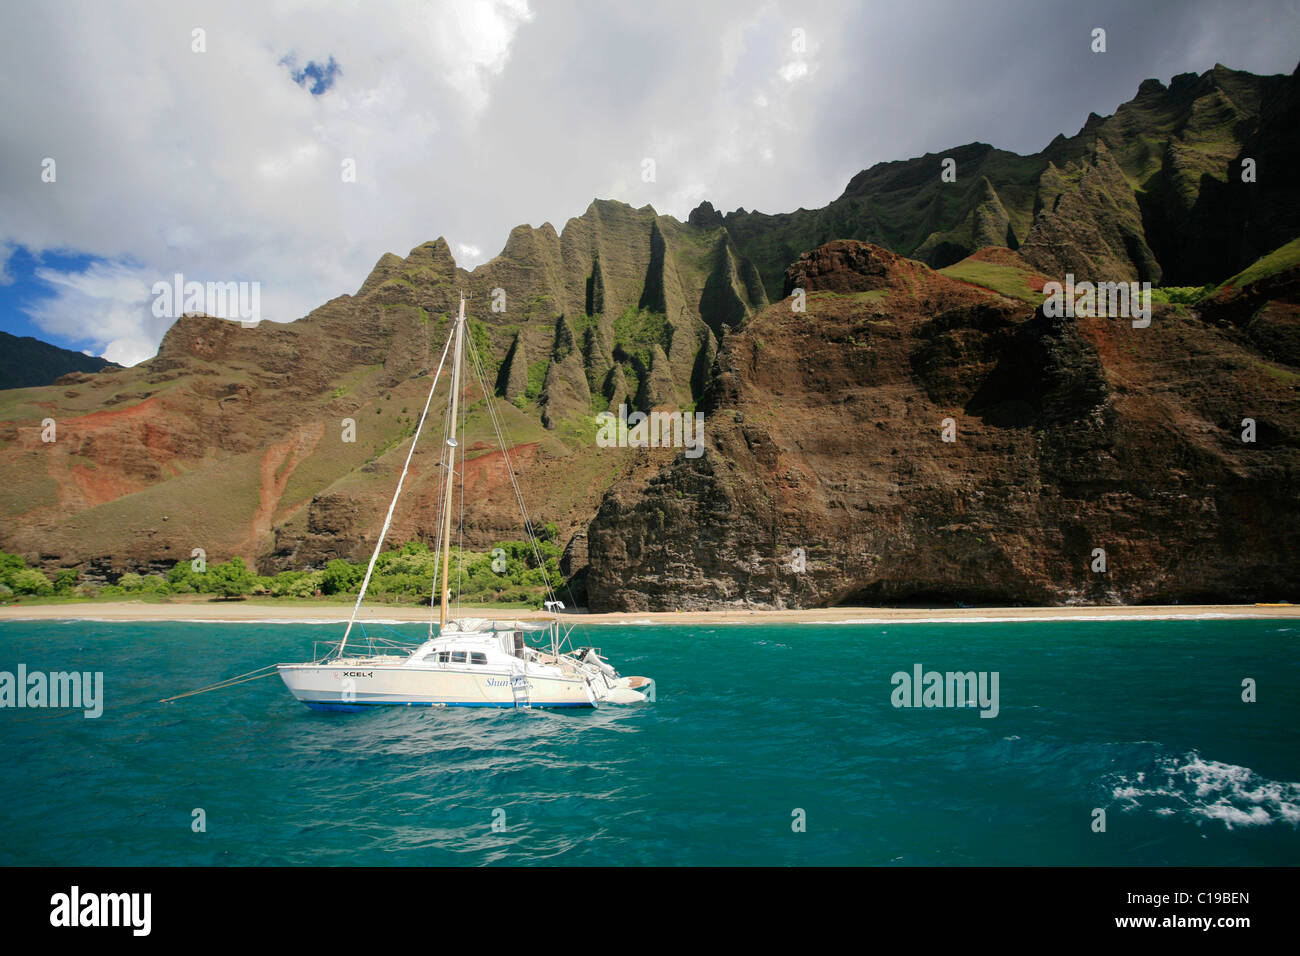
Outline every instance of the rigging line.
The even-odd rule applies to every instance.
[[[251,680],[271,676],[278,665],[273,664],[223,680],[196,690],[160,700],[159,703],[164,703],[201,693],[221,689]],[[269,673],[261,673],[265,671]]]
[[[454,357],[451,372],[451,393],[448,420],[452,433],[446,440],[449,464],[442,493],[446,503],[443,515],[443,543],[440,558],[442,565],[439,621],[440,628],[447,625],[450,608],[450,561],[451,528],[457,442],[455,435],[457,414],[464,388],[462,383],[465,349],[465,300],[462,294],[456,328]]]
[[[196,690],[161,700],[160,703],[170,702],[204,693],[220,690],[228,689],[237,685],[278,675],[274,672],[271,672],[251,677],[244,678],[243,680],[233,681]]]
[[[521,492],[517,484],[502,428],[495,414],[495,410],[489,401],[487,403],[495,434],[502,451],[503,456],[521,514],[524,520],[526,535],[535,560],[543,572],[543,586],[549,598],[553,601],[555,596],[545,570],[545,565],[539,550],[533,525],[523,501]],[[480,387],[486,389],[485,377],[477,351],[472,351],[471,356],[474,362],[475,374],[480,382]]]
[[[433,621],[441,603],[442,584],[441,558],[445,537],[445,523],[444,518],[449,505],[440,489],[437,496],[436,527],[434,557],[434,571],[431,592],[428,637],[433,638]],[[451,391],[454,387],[454,375],[453,381],[448,387],[448,397],[443,416],[444,423],[439,466],[442,470],[452,469],[454,463],[450,458],[454,454],[452,446],[447,444],[447,439],[452,437],[451,416]]]
[[[437,613],[437,596],[439,592],[440,566],[440,557],[442,549],[442,533],[443,523],[442,516],[444,504],[441,494],[437,494],[437,508],[435,512],[435,537],[433,553],[433,572],[431,581],[430,602],[430,612],[427,635],[430,640],[433,636],[434,618]],[[447,448],[444,435],[439,468],[445,468]]]
[[[468,402],[464,402],[461,408],[461,439],[465,444],[465,448],[462,452],[460,471],[460,487],[458,531],[457,576],[457,588],[456,605],[458,614],[462,612],[463,579],[464,563],[464,489],[468,458],[468,446],[466,425]],[[468,337],[472,341],[472,335]]]
[[[419,642],[418,639],[413,639],[410,635],[406,635],[396,630],[389,625],[381,621],[372,621],[372,624],[377,624],[395,634],[402,639],[401,643],[380,638],[376,639],[391,646],[417,646]]]
[[[372,576],[375,564],[379,555],[392,520],[410,464],[415,449],[432,401],[452,340],[450,334],[446,345],[415,432],[391,503],[360,589],[349,623],[339,647],[339,656],[341,656]]]
[[[427,635],[427,639],[433,639],[434,616],[437,612],[437,606],[435,600],[438,590],[442,533],[442,496],[438,493],[435,515],[435,537],[432,558],[433,572],[431,576],[430,606],[430,614]],[[448,449],[445,442],[446,435],[444,431],[444,440],[440,445],[440,459],[437,468],[442,469],[446,464],[446,456]]]
[[[520,507],[530,545],[533,549],[535,558],[541,560],[535,544],[531,521],[529,517],[517,484],[514,479],[514,473],[507,446],[507,442],[490,400],[486,402],[495,435],[502,449],[503,459]],[[486,392],[485,377],[477,351],[471,342],[470,353],[475,375],[482,389]]]
[[[477,350],[471,338],[469,351],[475,375],[485,396],[485,400],[496,437],[501,448],[507,470],[525,525],[525,529],[536,561],[542,572],[545,591],[551,601],[555,601],[556,595],[551,585],[545,563],[541,556],[535,532],[515,476],[502,426],[497,416],[486,385],[486,376]],[[565,585],[571,601],[576,605],[572,590]],[[566,641],[573,627],[569,627],[564,634]]]
[[[487,404],[494,431],[502,450],[507,469],[525,524],[525,528],[534,557],[545,573],[545,566],[537,542],[535,527],[529,515],[516,479],[513,467],[507,448],[507,442],[501,425],[490,400]],[[485,376],[477,350],[471,347],[471,358],[474,363],[475,374],[479,381],[480,387],[486,391]],[[543,573],[544,587],[549,598],[554,600],[555,594],[550,585],[549,576]]]
[[[427,636],[430,640],[433,636],[434,618],[437,612],[437,600],[440,564],[438,557],[441,552],[441,518],[440,509],[436,516],[439,523],[435,536],[435,545],[433,553],[433,572],[431,580],[430,603],[430,611]]]
[[[446,538],[444,517],[447,505],[440,490],[438,495],[439,503],[436,514],[437,526],[434,551],[434,569],[430,597],[430,614],[428,635],[431,639],[433,635],[434,618],[438,613],[442,602],[441,593],[443,579],[441,555]],[[454,478],[454,468],[445,460],[439,464],[443,469],[452,468]],[[452,454],[450,446],[446,446],[444,441],[444,446],[448,455]]]

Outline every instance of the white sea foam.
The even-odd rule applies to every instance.
[[[1270,780],[1243,766],[1204,759],[1196,750],[1179,757],[1162,758],[1150,776],[1140,771],[1130,777],[1120,774],[1112,778],[1112,795],[1124,804],[1124,810],[1149,809],[1162,816],[1180,813],[1196,818],[1221,822],[1227,829],[1282,823],[1300,827],[1300,783]]]

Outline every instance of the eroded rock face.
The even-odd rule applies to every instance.
[[[783,295],[789,297],[797,287],[807,292],[827,292],[841,294],[914,288],[917,280],[930,275],[930,271],[921,263],[910,260],[881,247],[854,241],[833,241],[803,254],[786,271]]]
[[[978,143],[865,170],[826,208],[775,215],[699,207],[686,222],[602,199],[562,226],[515,227],[499,256],[467,273],[441,238],[380,259],[355,294],[337,297],[296,322],[248,327],[201,315],[178,320],[153,361],[8,394],[0,427],[0,546],[49,567],[76,566],[104,576],[168,566],[202,546],[214,562],[238,554],[266,572],[369,557],[459,299],[470,293],[471,334],[500,403],[525,501],[571,545],[590,524],[590,544],[567,549],[569,572],[580,576],[590,550],[593,608],[759,601],[764,604],[921,599],[1052,601],[1277,596],[1279,567],[1294,561],[1296,376],[1300,353],[1300,276],[1277,269],[1218,293],[1196,309],[1158,307],[1151,329],[1134,331],[1122,320],[1047,318],[1024,304],[1060,273],[1198,286],[1224,278],[1300,234],[1300,187],[1283,170],[1300,145],[1298,76],[1259,77],[1222,68],[1141,85],[1135,99],[1027,158]],[[466,396],[467,546],[520,536],[509,479],[473,387]],[[622,408],[704,410],[708,454],[595,448],[593,415]],[[433,539],[439,483],[437,440],[417,450],[391,540]],[[769,299],[798,289],[808,296],[804,313]],[[952,276],[988,284],[1020,302],[933,273],[953,262]],[[1096,547],[1107,549],[1109,572],[1088,571]],[[1258,182],[1241,181],[1242,159],[1258,161]],[[1242,419],[1255,421],[1256,442],[1240,442]],[[41,440],[44,419],[58,422],[58,441]],[[943,419],[951,417],[956,441],[941,441]],[[939,178],[950,158],[957,178]]]
[[[1146,281],[1159,284],[1162,268],[1147,243],[1139,203],[1120,165],[1100,138],[1091,153],[1082,160],[1076,182],[1068,182],[1050,162],[1039,183],[1034,222],[1019,250],[1025,259],[1045,274],[1062,276],[1072,274],[1107,281]]]
[[[48,567],[73,566],[120,574],[202,547],[215,562],[238,554],[265,572],[321,565],[334,558],[366,559],[385,511],[462,292],[469,295],[470,332],[490,390],[497,394],[526,502],[560,528],[566,541],[587,523],[618,468],[593,460],[595,413],[613,407],[689,406],[704,392],[720,329],[742,321],[767,302],[753,271],[730,247],[719,222],[693,225],[617,202],[597,201],[558,232],[549,224],[514,228],[500,255],[471,272],[457,268],[445,239],[422,243],[404,256],[384,254],[355,295],[337,297],[296,322],[250,327],[204,315],[185,315],[168,331],[155,358],[130,369],[67,378],[60,386],[26,390],[0,421],[0,546]],[[509,478],[494,466],[495,442],[476,381],[466,374],[468,472],[482,481],[464,516],[468,547],[481,547],[522,535]],[[433,539],[438,460],[436,440],[421,445],[393,525],[392,540]],[[43,442],[41,421],[57,421],[59,441]],[[443,409],[441,396],[430,413],[436,431]]]
[[[1024,157],[977,142],[906,160],[882,162],[854,176],[841,196],[821,208],[774,214],[738,209],[721,217],[740,254],[754,264],[771,296],[779,294],[785,268],[801,253],[836,239],[862,239],[942,269],[989,246],[1019,249],[1032,264],[1059,279],[1067,273],[1096,281],[1147,280],[1177,286],[1220,282],[1300,233],[1300,190],[1292,176],[1256,176],[1254,183],[1243,181],[1243,160],[1252,160],[1258,168],[1289,169],[1300,146],[1300,70],[1290,75],[1259,76],[1218,65],[1204,73],[1176,76],[1168,86],[1150,79],[1109,118],[1092,114],[1074,136],[1058,136],[1040,152]],[[692,214],[692,221],[715,222],[717,213],[705,203]]]
[[[1206,319],[1243,344],[1257,348],[1265,359],[1294,367],[1300,366],[1300,264],[1238,283],[1231,281],[1199,304],[1199,313]],[[1278,252],[1282,256],[1297,257],[1300,240],[1296,240]]]
[[[614,486],[589,529],[591,606],[627,610],[723,607],[737,602],[777,607],[920,601],[1025,604],[1272,600],[1297,596],[1294,570],[1300,557],[1300,441],[1295,390],[1259,368],[1258,352],[1196,316],[1159,310],[1150,329],[1136,329],[1124,318],[1054,319],[864,244],[839,242],[804,255],[788,272],[785,286],[809,291],[806,315],[777,302],[723,342],[705,405],[708,452],[696,461],[677,454],[654,475]],[[1238,425],[1247,407],[1268,424],[1269,440],[1245,445]],[[1105,552],[1106,572],[1098,572],[1098,548]]]

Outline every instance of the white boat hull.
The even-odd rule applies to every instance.
[[[355,711],[383,705],[407,706],[520,707],[511,681],[526,681],[526,706],[540,708],[596,706],[596,697],[584,679],[533,675],[518,677],[506,671],[479,667],[462,669],[413,667],[394,664],[279,664],[279,674],[295,698],[313,709]]]

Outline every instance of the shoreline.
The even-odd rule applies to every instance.
[[[1207,605],[930,608],[842,607],[797,610],[733,609],[711,611],[563,613],[558,617],[567,624],[617,625],[766,624],[988,623],[1098,620],[1300,619],[1300,604],[1257,604],[1253,605]],[[163,603],[115,601],[79,604],[21,605],[0,607],[0,622],[44,620],[49,621],[242,623],[346,623],[351,613],[349,606],[280,606],[239,602],[188,601]],[[364,607],[357,621],[365,623],[404,623],[429,621],[429,608],[416,606]],[[466,609],[452,615],[457,618],[482,618],[500,620],[549,620],[551,615],[533,609]]]

